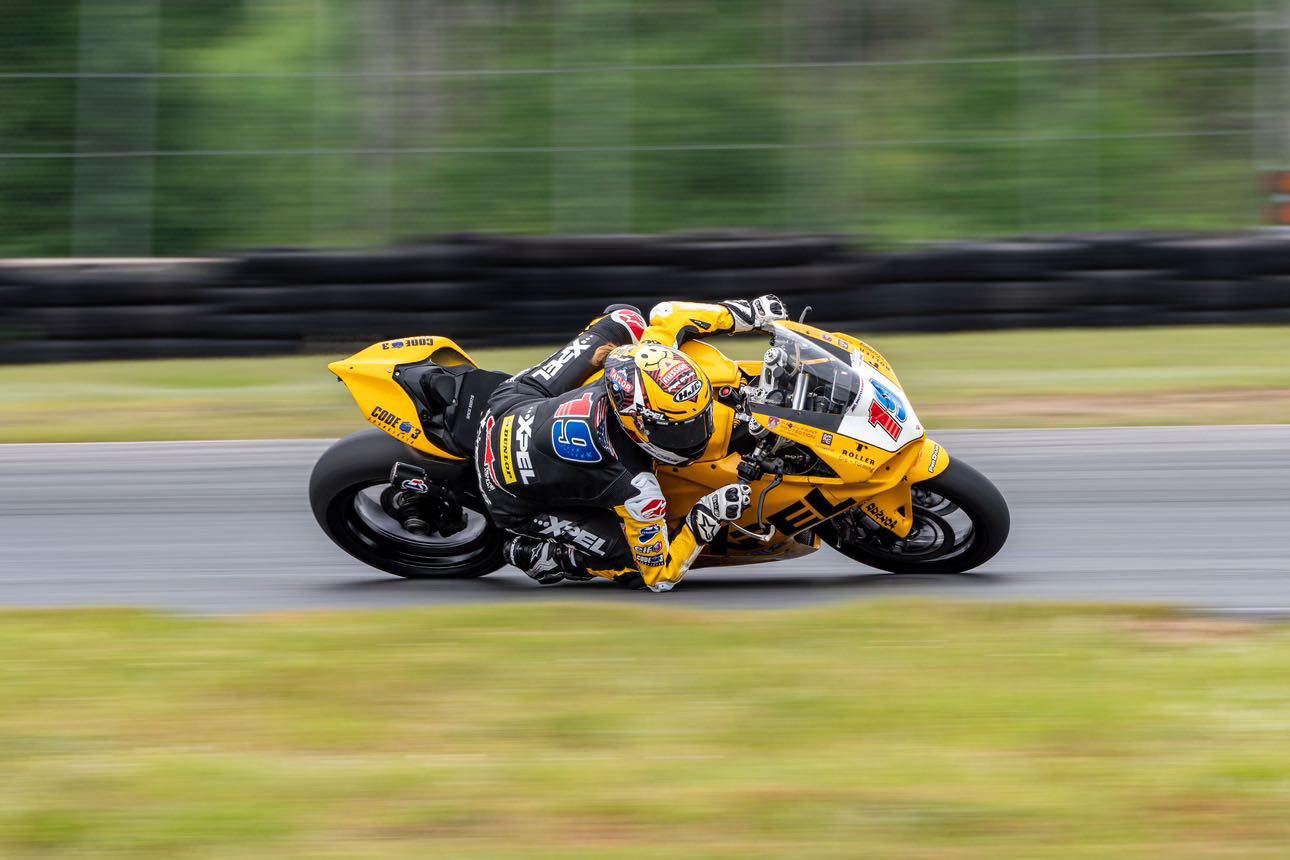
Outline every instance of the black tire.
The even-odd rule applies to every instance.
[[[821,535],[825,541],[846,556],[868,566],[893,573],[956,574],[972,570],[993,558],[1006,542],[1010,528],[1010,516],[1006,501],[989,479],[961,460],[952,459],[949,466],[940,476],[914,486],[915,528],[928,529],[927,535],[934,537],[937,530],[949,525],[947,518],[959,513],[965,513],[971,527],[962,542],[919,549],[908,546],[915,538],[916,531],[905,541],[891,541],[888,532],[868,532],[857,523],[855,528],[841,528],[831,522]],[[903,552],[883,547],[884,541],[893,546],[904,546]],[[920,505],[920,496],[926,503],[938,497],[942,501],[926,506]],[[867,535],[863,540],[847,539],[857,535]],[[852,513],[842,517],[859,518],[862,514]]]
[[[379,494],[388,484],[390,468],[398,460],[425,468],[431,482],[453,487],[467,487],[474,477],[467,472],[471,467],[437,461],[424,456],[377,429],[367,429],[341,439],[326,450],[316,464],[311,475],[309,491],[311,508],[319,525],[336,545],[365,564],[402,577],[416,579],[470,578],[485,575],[503,567],[501,531],[489,521],[478,498],[459,491],[470,524],[464,532],[450,537],[418,537],[402,530],[397,522],[380,511]]]

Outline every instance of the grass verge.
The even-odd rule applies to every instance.
[[[927,335],[874,336],[869,341],[890,357],[926,425],[931,428],[1290,422],[1290,327],[1188,328],[1030,331]],[[325,356],[279,358],[153,361],[0,367],[0,442],[303,437],[336,437],[364,426],[346,392],[325,369]],[[543,349],[474,350],[481,365],[504,370],[519,370],[550,352]],[[717,341],[732,357],[753,358],[763,350],[762,340]]]
[[[648,607],[532,606],[202,620],[126,611],[6,612],[0,618],[0,854],[6,857],[115,856],[168,857],[747,857],[750,852],[798,857],[1282,856],[1290,838],[1290,747],[1286,742],[1290,629],[1188,618],[1154,610],[878,602],[802,613],[689,613]]]

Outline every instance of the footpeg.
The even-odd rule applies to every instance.
[[[429,483],[427,471],[414,465],[396,462],[390,472],[390,486],[382,496],[382,507],[409,533],[422,537],[437,534],[446,538],[467,528],[467,520],[463,507],[451,490]]]
[[[428,492],[427,472],[419,467],[396,461],[391,470],[389,483],[395,487],[408,492],[419,494],[424,494]]]

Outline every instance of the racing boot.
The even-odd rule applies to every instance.
[[[513,535],[503,546],[503,555],[507,562],[523,571],[540,584],[544,585],[557,583],[565,579],[581,580],[589,577],[580,574],[573,549],[555,542],[525,535]]]

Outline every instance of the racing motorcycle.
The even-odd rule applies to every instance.
[[[703,551],[692,567],[759,563],[804,556],[827,544],[865,566],[895,573],[962,573],[987,562],[1003,547],[1011,518],[1004,498],[986,477],[927,437],[890,363],[878,351],[851,335],[827,332],[802,322],[782,321],[770,326],[770,345],[761,361],[733,361],[708,342],[693,339],[680,347],[706,371],[714,389],[714,435],[702,458],[687,466],[656,466],[669,512],[687,512],[702,495],[735,481],[749,484],[753,503],[739,521],[728,525]],[[490,521],[476,478],[472,442],[490,393],[508,376],[479,367],[463,349],[446,337],[423,336],[380,342],[328,367],[347,387],[367,421],[375,426],[337,441],[319,458],[310,480],[310,501],[317,523],[340,548],[368,565],[407,578],[474,577],[501,569],[503,532]]]

